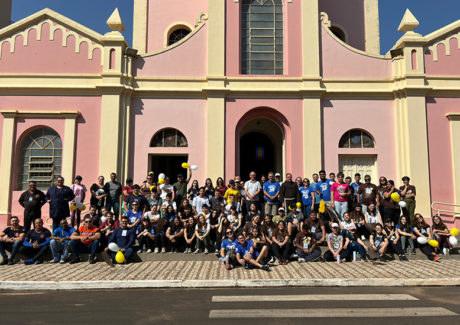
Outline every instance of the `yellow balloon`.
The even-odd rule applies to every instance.
[[[155,186],[151,186],[150,189],[151,192],[154,192],[156,188]]]
[[[185,163],[182,163],[181,167],[182,165],[182,168],[186,169],[190,167],[190,166],[187,162],[183,162]]]
[[[125,261],[125,257],[123,253],[120,251],[118,251],[115,257],[116,262],[120,264],[124,262]]]
[[[77,206],[73,204],[73,205],[70,206],[70,210],[73,211],[77,209],[76,207]]]
[[[164,179],[160,179],[158,182],[158,184],[164,184],[165,180],[164,182]]]
[[[82,207],[78,210],[83,211],[86,209],[86,205],[82,205]]]
[[[428,243],[429,245],[435,248],[437,248],[439,245],[438,241],[431,239],[433,240],[429,240]]]
[[[455,237],[459,235],[459,230],[456,228],[454,228],[450,230],[450,234]]]
[[[301,208],[301,203],[299,202],[297,202],[296,205],[297,208]]]
[[[400,202],[400,196],[396,193],[392,193],[391,195],[391,199],[395,202],[397,203]]]

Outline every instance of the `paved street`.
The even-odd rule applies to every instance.
[[[0,291],[0,324],[75,324],[79,323],[106,324],[156,324],[162,322],[196,324],[235,324],[235,322],[257,324],[299,324],[308,322],[315,324],[330,324],[337,320],[342,324],[403,324],[458,324],[460,319],[460,295],[457,287],[413,287],[409,288],[318,288],[226,289],[147,289],[100,291],[48,291],[24,292]]]

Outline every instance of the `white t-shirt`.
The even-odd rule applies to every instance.
[[[244,189],[247,190],[250,195],[254,195],[257,191],[262,189],[262,188],[259,181],[252,181],[250,180],[246,182],[244,186]],[[257,196],[253,198],[255,199],[253,200],[258,201],[259,199],[259,197]]]
[[[159,187],[161,191],[161,193],[160,197],[164,200],[166,200],[166,197],[167,193],[172,193],[173,189],[173,185],[169,184],[161,184]]]
[[[378,217],[377,213],[375,216],[370,215],[367,211],[366,214],[367,219],[368,217],[368,223],[374,224],[379,223]]]
[[[168,205],[172,205],[175,211],[177,210],[177,206],[175,201],[171,201],[169,204],[167,201],[163,201],[162,206],[163,207],[167,207]]]
[[[201,233],[201,234],[205,234],[204,233],[209,231],[210,229],[210,224],[208,223],[207,222],[206,231],[203,227]],[[195,230],[198,231],[199,231],[198,225],[196,225]]]
[[[233,206],[235,206],[238,213],[241,212],[241,204],[239,202],[235,202],[232,204],[227,204],[225,208],[226,212],[229,213],[230,213],[230,208]]]
[[[204,197],[202,198],[198,196],[194,198],[192,202],[192,206],[195,207],[198,214],[202,212],[202,206],[205,204],[209,206],[209,201],[207,197]]]
[[[354,226],[356,225],[352,222],[351,221],[347,223],[348,222],[342,221],[340,222],[343,228],[347,230],[349,230],[350,226],[354,225],[352,226]]]

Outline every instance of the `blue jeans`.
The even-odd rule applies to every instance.
[[[99,244],[99,240],[95,240],[93,241],[88,245],[83,244],[79,239],[75,239],[77,240],[71,240],[70,243],[70,248],[75,259],[79,258],[79,255],[81,252],[86,253],[90,253],[90,257],[94,257],[98,248]]]
[[[128,247],[130,248],[126,248],[125,252],[123,253],[125,257],[125,261],[129,261],[127,260],[133,255],[134,251],[132,247]],[[115,259],[116,253],[110,250],[108,252],[114,263],[117,263]]]
[[[308,204],[303,206],[303,214],[305,219],[306,219],[310,218],[311,210],[311,204]]]
[[[66,260],[68,255],[70,243],[70,240],[64,241],[61,245],[58,240],[52,239],[50,243],[51,253],[52,251],[52,256],[55,261],[62,260]]]
[[[350,258],[353,254],[354,251],[359,252],[361,259],[366,259],[366,253],[365,249],[362,245],[358,243],[354,243],[350,241],[350,242],[347,248],[348,257]]]
[[[119,212],[120,204],[119,199],[113,200],[109,197],[107,197],[106,206],[108,212],[110,212],[112,209],[113,207],[113,212],[116,220],[119,216]]]
[[[344,221],[343,218],[343,214],[347,212],[348,212],[348,203],[347,201],[345,202],[334,201],[335,206],[335,210],[339,216],[340,220],[340,221]]]
[[[23,242],[18,240],[13,243],[10,243],[0,242],[0,253],[3,258],[7,258],[6,250],[7,251],[11,252],[11,254],[10,259],[14,260],[16,254],[22,245]]]

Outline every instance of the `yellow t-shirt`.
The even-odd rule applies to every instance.
[[[238,202],[240,198],[240,194],[239,189],[233,190],[231,188],[227,189],[224,195],[224,197],[229,205],[230,201],[229,197],[233,194],[235,197],[235,202]]]

